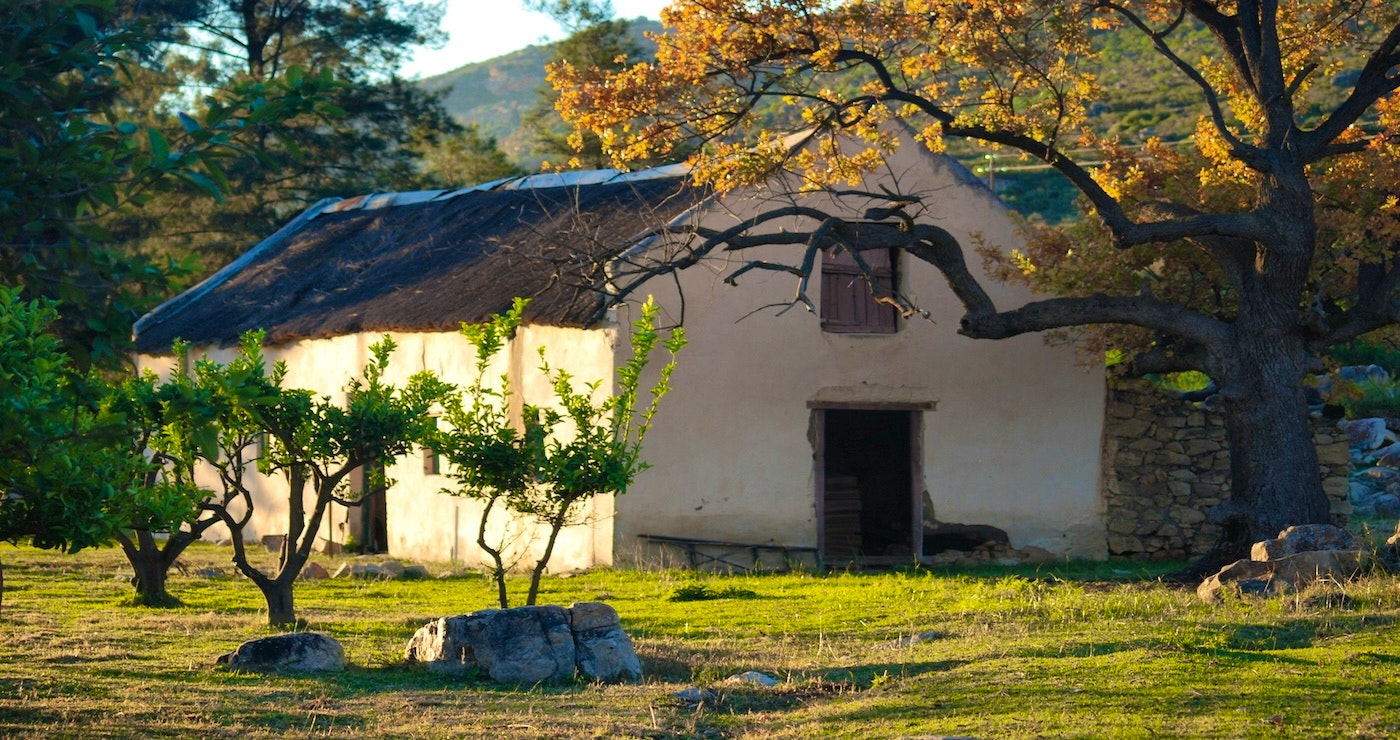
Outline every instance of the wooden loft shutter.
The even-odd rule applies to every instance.
[[[849,253],[843,249],[823,252],[821,292],[821,320],[823,331],[837,333],[894,333],[898,330],[897,313],[893,306],[877,302],[875,288],[883,295],[890,295],[895,289],[895,256],[892,250],[863,250],[862,256],[871,269],[873,286],[867,280]]]

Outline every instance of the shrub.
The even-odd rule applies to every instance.
[[[1355,387],[1342,401],[1347,410],[1347,417],[1351,419],[1377,417],[1400,417],[1400,385],[1392,381],[1379,381],[1369,380],[1351,384]]]

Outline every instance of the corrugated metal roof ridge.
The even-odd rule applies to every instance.
[[[587,185],[645,181],[682,176],[690,171],[690,166],[684,162],[641,170],[624,172],[616,169],[584,170],[553,173],[546,172],[501,179],[453,190],[434,190],[374,193],[343,199],[338,206],[325,209],[326,213],[360,210],[369,210],[434,201],[444,201],[469,193],[496,190],[530,190],[557,187],[574,187]]]
[[[322,212],[343,199],[331,197],[322,199],[304,211],[289,223],[195,286],[162,303],[138,319],[133,325],[133,338],[138,340],[143,329],[150,324],[168,320],[176,316],[187,307],[212,291],[268,251],[281,245],[289,238]]]

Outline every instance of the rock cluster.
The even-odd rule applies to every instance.
[[[1347,434],[1351,445],[1350,458],[1354,467],[1350,477],[1348,492],[1355,516],[1362,518],[1400,518],[1400,442],[1396,442],[1395,431],[1390,428],[1393,423],[1400,429],[1400,419],[1365,418],[1338,422],[1338,427]]]
[[[425,566],[414,564],[406,565],[398,561],[390,560],[379,563],[363,562],[344,562],[333,572],[327,571],[325,567],[315,562],[309,562],[304,567],[299,577],[304,580],[321,580],[329,578],[345,578],[367,580],[414,580],[430,578],[430,574]]]
[[[1220,603],[1225,593],[1244,594],[1267,596],[1298,591],[1320,580],[1345,581],[1363,571],[1369,564],[1369,557],[1350,532],[1334,525],[1315,524],[1289,527],[1276,538],[1254,543],[1250,559],[1236,561],[1204,581],[1197,589],[1199,598],[1211,603]]]
[[[1104,489],[1109,554],[1128,557],[1181,559],[1203,555],[1215,545],[1220,535],[1218,526],[1208,521],[1210,509],[1229,499],[1229,453],[1222,413],[1209,401],[1195,403],[1176,398],[1143,381],[1114,381],[1110,388],[1106,412],[1104,444]],[[1332,502],[1333,518],[1342,522],[1353,508],[1347,500],[1350,457],[1346,433],[1319,415],[1313,422],[1324,488]]]
[[[490,609],[457,616],[440,618],[419,629],[406,646],[406,661],[422,663],[432,670],[454,673],[480,671],[499,683],[526,684],[567,680],[577,674],[603,682],[636,681],[642,677],[642,667],[613,607],[602,602],[585,602],[566,608],[558,606],[531,606],[512,609]]]

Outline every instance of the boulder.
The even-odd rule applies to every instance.
[[[1342,380],[1355,383],[1368,382],[1384,382],[1390,379],[1389,373],[1383,368],[1377,365],[1372,364],[1361,366],[1347,366],[1339,368],[1337,372],[1338,377]]]
[[[216,663],[236,670],[309,672],[316,671],[341,671],[345,664],[343,648],[339,642],[325,635],[307,632],[286,634],[252,640],[244,643],[232,652],[219,657]]]
[[[576,664],[580,674],[590,679],[605,682],[636,681],[642,679],[642,668],[629,637],[622,629],[617,612],[610,605],[599,602],[586,602],[573,604],[569,609],[575,649]]]
[[[332,574],[332,578],[350,578],[366,580],[390,580],[392,576],[378,565],[366,563],[344,563]]]
[[[1350,447],[1365,451],[1374,450],[1389,442],[1393,443],[1398,441],[1394,433],[1387,429],[1385,419],[1381,418],[1364,418],[1339,423],[1347,434]]]
[[[609,682],[640,679],[643,669],[613,607],[604,603],[590,602],[575,604],[567,609],[557,606],[535,606],[501,610],[493,609],[438,619],[419,629],[406,648],[406,661],[424,663],[430,670],[454,673],[481,670],[493,680],[502,683],[531,683],[561,681],[572,677],[576,671],[587,678]]]
[[[429,571],[425,566],[417,564],[413,564],[405,566],[399,578],[403,580],[419,580],[426,579],[431,577]]]
[[[1355,550],[1360,546],[1355,536],[1344,528],[1329,524],[1309,524],[1289,527],[1280,533],[1277,538],[1254,544],[1251,555],[1253,560],[1273,560],[1304,552],[1336,550]]]
[[[302,580],[322,580],[330,578],[330,574],[325,567],[316,562],[308,562],[303,568],[298,578]]]
[[[1210,603],[1220,603],[1224,592],[1267,596],[1301,590],[1319,580],[1348,580],[1365,568],[1369,562],[1365,553],[1358,550],[1326,550],[1299,553],[1272,560],[1239,560],[1206,579],[1197,589],[1198,597]]]
[[[1372,498],[1370,503],[1374,511],[1374,516],[1385,518],[1395,518],[1400,517],[1400,498],[1391,493],[1381,493]]]
[[[268,552],[280,553],[284,546],[286,541],[286,534],[269,534],[261,537],[261,542]]]
[[[741,673],[732,675],[723,682],[732,685],[750,685],[768,688],[777,686],[781,683],[778,679],[758,671],[748,671]]]
[[[575,671],[575,650],[567,610],[558,606],[534,606],[511,609],[490,609],[459,616],[442,618],[420,628],[410,641],[406,650],[407,661],[425,663],[431,670],[458,673],[480,670],[496,682],[529,684],[570,679]]]

